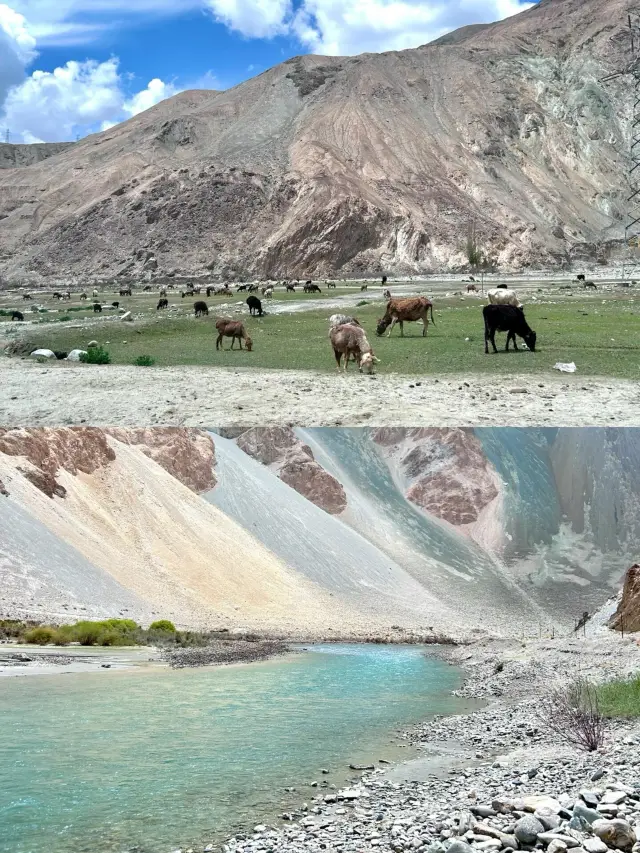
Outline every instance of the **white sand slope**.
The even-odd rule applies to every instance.
[[[50,499],[16,471],[18,467],[29,467],[25,458],[0,456],[0,477],[10,494],[1,505],[14,504],[35,519],[37,528],[45,527],[66,545],[76,550],[84,559],[111,577],[113,582],[148,603],[153,610],[184,625],[196,627],[231,626],[238,628],[269,628],[285,631],[300,631],[317,624],[343,630],[359,621],[354,613],[283,562],[226,515],[189,490],[138,449],[109,439],[116,452],[116,460],[92,475],[58,472],[57,479],[67,490],[67,497]],[[62,587],[67,582],[62,574],[56,578]]]

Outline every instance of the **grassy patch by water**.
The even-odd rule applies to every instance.
[[[608,717],[640,717],[640,676],[630,680],[617,680],[606,683],[598,687],[598,701],[601,712]]]

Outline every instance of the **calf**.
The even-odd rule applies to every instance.
[[[272,286],[264,289],[263,290],[263,294],[265,298],[272,298],[273,296],[274,289]]]
[[[487,296],[488,294],[489,303],[493,305],[509,305],[520,309],[522,306],[516,295],[515,291],[508,289],[499,287],[488,291]]]
[[[119,301],[115,301],[111,303],[113,308],[115,309],[119,309],[120,305]]]
[[[344,371],[347,371],[349,361],[352,356],[359,367],[360,373],[365,370],[369,373],[373,372],[374,364],[378,362],[362,328],[351,324],[345,324],[332,327],[329,334],[331,344],[333,349],[338,371],[340,370],[342,357],[344,356]]]
[[[583,288],[586,289],[592,289],[596,290],[597,288],[596,284],[592,281],[585,281],[583,284]]]
[[[22,295],[22,299],[25,300],[31,300],[33,299],[32,295],[26,293]]]
[[[384,290],[383,291],[383,298],[387,299],[387,300],[391,299],[391,294],[390,290],[386,289]]]
[[[80,300],[83,301],[87,300],[88,297],[86,293],[81,293],[79,297]]]
[[[263,312],[261,300],[257,297],[253,295],[247,296],[246,303],[249,307],[250,313],[253,317],[257,312],[258,316],[263,316]]]
[[[495,332],[507,332],[507,338],[505,351],[509,351],[509,341],[513,341],[514,350],[518,350],[516,342],[516,335],[523,338],[528,349],[535,352],[537,334],[527,324],[522,308],[509,305],[488,305],[483,308],[483,313],[485,328],[485,354],[489,354],[488,343],[491,342],[494,353],[497,353],[495,338]]]
[[[327,282],[327,289],[336,289],[337,286],[335,282]]]
[[[237,287],[237,292],[246,291],[248,287],[248,285],[246,284],[242,284]]]
[[[467,285],[466,290],[468,293],[473,292],[477,292],[477,288],[475,284],[471,283]]]
[[[368,284],[362,284],[360,288],[361,292],[369,290],[368,289]]]
[[[156,310],[160,310],[168,308],[168,299],[166,298],[161,298],[158,302]]]
[[[11,320],[14,321],[21,322],[25,320],[24,315],[19,311],[13,311],[11,316]]]
[[[94,303],[93,305],[93,309],[94,313],[100,313],[102,312],[102,308],[101,304],[97,303]]]
[[[378,321],[376,332],[380,337],[388,327],[390,336],[395,324],[399,322],[401,336],[403,336],[403,322],[408,321],[415,321],[422,320],[423,324],[422,337],[427,335],[429,311],[431,314],[431,322],[435,325],[433,317],[433,307],[431,302],[427,297],[412,297],[391,299],[387,304],[385,316]]]
[[[218,337],[216,341],[216,351],[220,348],[224,349],[222,342],[224,337],[232,337],[231,348],[233,350],[235,341],[238,340],[241,351],[243,349],[241,340],[245,341],[246,348],[249,353],[252,349],[252,341],[241,322],[231,320],[227,318],[221,318],[216,321],[216,328],[218,331]]]
[[[203,301],[198,301],[194,303],[194,311],[196,317],[204,316],[208,316],[209,313],[207,304]]]

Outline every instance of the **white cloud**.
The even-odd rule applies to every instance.
[[[246,36],[256,38],[266,38],[287,33],[289,28],[287,22],[291,19],[292,9],[290,0],[206,0],[206,4],[212,11],[216,19],[223,23],[229,28]]]
[[[23,80],[25,75],[25,67],[35,56],[35,39],[28,29],[25,18],[6,5],[0,3],[0,105],[3,102],[9,89]]]
[[[123,120],[136,115],[175,93],[174,87],[158,79],[152,80],[145,89],[129,97],[125,96],[116,58],[100,63],[95,61],[71,62],[51,72],[35,71],[23,82],[10,90],[4,105],[4,124],[25,142],[40,141],[65,141],[96,130],[104,130]]]
[[[422,45],[456,28],[473,23],[487,23],[502,19],[535,5],[514,0],[340,0],[339,0],[304,0],[293,22],[293,29],[303,43],[314,52],[331,55],[350,55],[358,53],[405,49]]]

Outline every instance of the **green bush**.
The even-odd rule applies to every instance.
[[[370,303],[366,300],[361,300],[357,302],[356,306],[359,307],[365,306],[369,304]]]
[[[136,366],[142,366],[144,367],[149,366],[153,366],[155,363],[155,359],[148,355],[142,355],[137,357],[133,363]]]
[[[32,628],[24,634],[24,641],[27,643],[37,645],[45,645],[56,642],[57,631],[53,628],[46,626],[42,626],[40,627]]]
[[[150,625],[149,628],[150,631],[160,631],[170,633],[176,633],[176,629],[174,624],[168,620],[157,620]]]
[[[87,352],[80,355],[80,362],[88,364],[111,364],[111,359],[109,353],[101,347],[91,347]]]
[[[87,306],[69,306],[67,309],[68,312],[78,312],[80,311],[87,310]]]
[[[100,622],[82,621],[73,626],[73,634],[74,640],[84,646],[98,645],[100,637],[104,630]]]
[[[60,322],[67,322],[71,320],[73,318],[72,317],[68,315],[64,315],[64,316],[59,317],[57,321]]]

